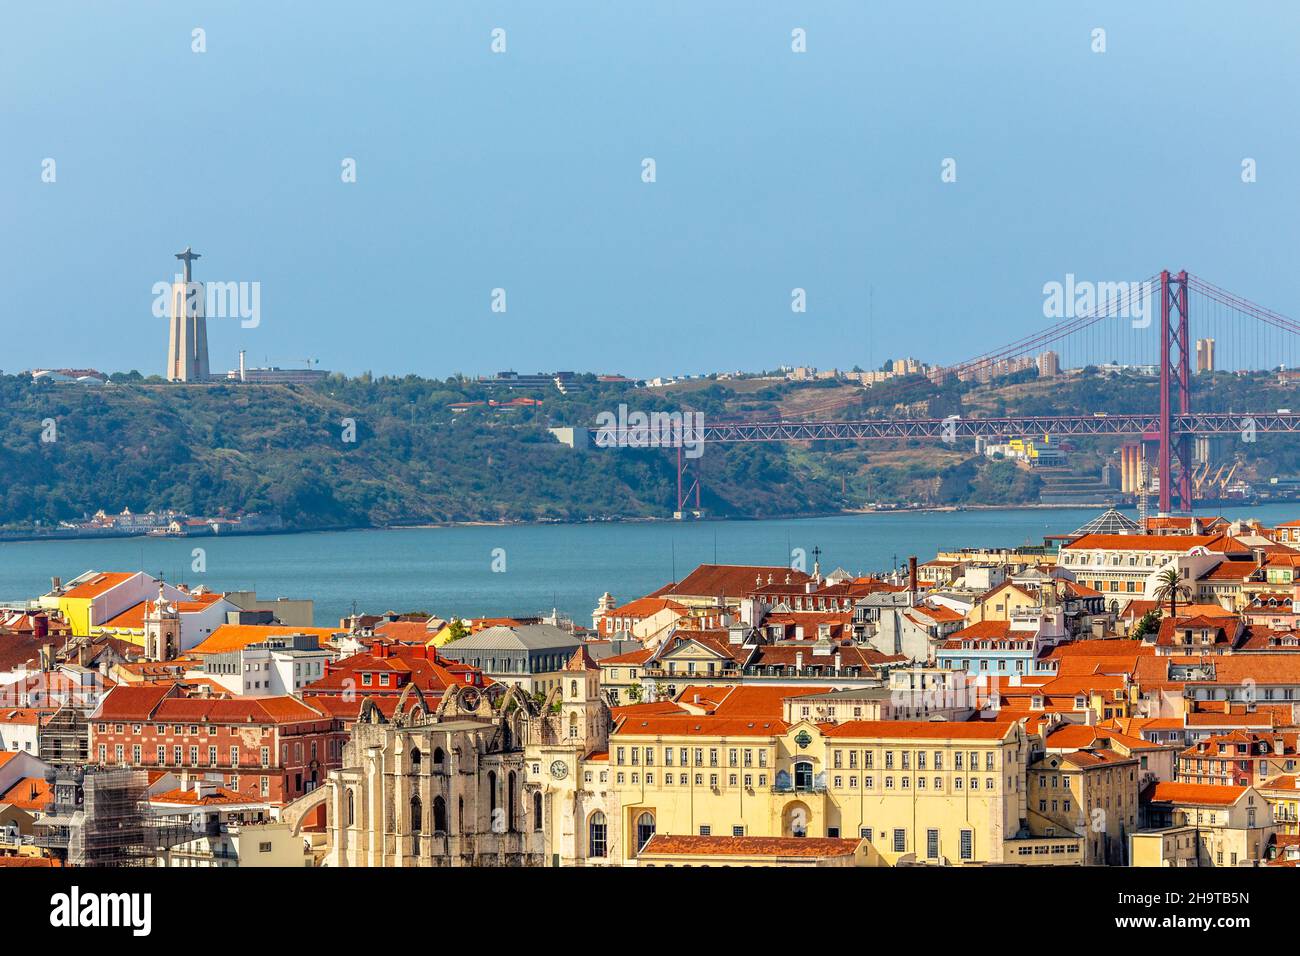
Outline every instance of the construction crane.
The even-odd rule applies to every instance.
[[[314,363],[319,364],[319,360],[314,358],[294,358],[287,360],[279,360],[281,359],[271,360],[267,356],[265,360],[268,367],[277,366],[281,362],[303,362],[306,369],[310,370]]]

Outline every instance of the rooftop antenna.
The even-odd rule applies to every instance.
[[[672,556],[672,581],[675,585],[677,582],[675,556],[675,539],[670,539],[670,543]]]

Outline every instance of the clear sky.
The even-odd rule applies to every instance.
[[[229,318],[208,323],[213,371],[232,368],[242,347],[253,364],[296,365],[309,356],[328,369],[422,375],[575,369],[646,376],[799,364],[876,367],[895,354],[953,362],[1044,325],[1042,285],[1067,274],[1118,282],[1180,267],[1300,319],[1297,231],[1300,227],[1300,3],[795,0],[423,2],[86,2],[0,6],[0,368],[88,367],[162,372],[167,324],[151,314],[153,284],[175,273],[173,254],[189,244],[201,253],[196,278],[261,283],[261,325],[250,329]],[[807,313],[790,311],[794,287],[807,289]],[[807,53],[792,53],[792,29],[806,29]],[[490,311],[492,289],[506,289],[506,313]],[[1242,183],[1242,159],[1256,160],[1257,182]],[[356,159],[357,182],[342,183],[343,159]],[[206,53],[192,52],[193,28],[206,30]],[[956,160],[956,183],[940,181],[945,158]],[[655,159],[657,182],[641,181],[645,157]],[[493,29],[505,30],[506,52],[492,53]],[[43,160],[55,160],[55,183],[42,182]],[[1094,52],[1093,29],[1105,29],[1105,53]]]

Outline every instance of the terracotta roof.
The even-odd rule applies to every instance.
[[[666,609],[681,613],[687,613],[687,607],[673,600],[656,597],[642,597],[609,611],[605,616],[612,618],[629,618],[644,619]]]
[[[84,582],[71,588],[64,593],[62,597],[78,599],[87,599],[94,598],[114,588],[141,572],[107,572],[98,574]]]
[[[1139,749],[1143,750],[1158,749],[1158,745],[1140,738],[1128,736],[1112,730],[1083,724],[1067,724],[1050,733],[1044,742],[1044,746],[1050,750],[1073,750],[1096,749],[1099,742],[1109,741],[1120,744],[1131,750]]]
[[[200,795],[192,789],[175,789],[150,795],[148,800],[152,804],[172,804],[194,806],[208,806],[228,804],[244,805],[259,802],[257,798],[221,787],[215,787]]]
[[[1216,784],[1202,784],[1163,782],[1157,782],[1148,786],[1141,796],[1145,802],[1218,806],[1231,806],[1246,792],[1246,787]]]
[[[742,685],[719,687],[705,685],[689,685],[676,696],[679,703],[694,704],[694,695],[699,694],[702,701],[711,701],[712,705],[708,711],[711,716],[722,717],[772,718],[781,719],[784,709],[784,701],[788,698],[793,698],[829,692],[835,688],[828,686],[800,688],[784,686]]]
[[[1154,649],[1139,640],[1101,639],[1087,639],[1074,641],[1056,645],[1046,655],[1050,660],[1075,656],[1102,657],[1108,656],[1154,655]]]
[[[240,650],[249,645],[261,642],[270,637],[299,634],[315,634],[322,644],[330,641],[335,634],[344,633],[337,628],[298,627],[283,625],[253,625],[225,624],[218,627],[202,642],[188,653],[199,655],[221,653]]]
[[[20,779],[4,793],[0,797],[0,804],[9,804],[23,810],[43,810],[52,802],[52,789],[49,782],[39,777],[27,777]]]
[[[107,628],[143,629],[145,615],[153,612],[157,604],[157,600],[146,600],[137,603],[99,626]],[[188,598],[167,602],[181,614],[197,613],[207,609],[213,604],[223,599],[223,595],[210,592],[200,595],[193,595]]]
[[[711,597],[723,596],[737,598],[745,596],[758,587],[760,578],[765,580],[770,575],[775,580],[783,580],[788,574],[793,582],[802,582],[811,579],[806,573],[783,566],[758,566],[705,564],[699,566],[680,582],[672,588],[671,594],[678,596]]]
[[[384,622],[375,626],[372,630],[376,635],[400,641],[415,642],[426,642],[439,631],[429,629],[426,621],[415,621],[397,620]]]
[[[64,864],[56,858],[19,856],[0,856],[0,867],[29,868],[61,868]]]
[[[648,648],[643,648],[637,650],[618,655],[603,658],[598,662],[600,666],[611,665],[619,666],[626,665],[639,665],[644,663],[655,653],[654,649]]]
[[[828,737],[887,739],[905,738],[910,739],[961,740],[1000,740],[1006,737],[1013,727],[1013,722],[1007,721],[850,721],[841,724],[824,726],[821,732]]]
[[[703,717],[693,715],[645,717],[638,715],[626,718],[619,722],[614,732],[615,736],[699,736],[722,737],[775,737],[785,733],[789,726],[782,720],[767,720],[759,719]]]
[[[252,723],[288,723],[329,719],[319,710],[295,697],[237,697],[221,698],[176,696],[180,684],[118,685],[107,694],[93,715],[96,721],[117,721],[233,724]]]
[[[1202,547],[1208,550],[1221,552],[1249,550],[1226,535],[1153,535],[1089,534],[1061,546],[1062,550],[1085,551],[1127,550],[1184,553],[1194,548]]]
[[[688,713],[671,701],[657,701],[626,705],[611,708],[612,719],[616,722],[621,718],[626,717],[661,716],[672,715],[684,715]]]

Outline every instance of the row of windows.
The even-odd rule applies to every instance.
[[[172,736],[188,735],[193,736],[199,735],[202,726],[202,733],[208,736],[216,736],[221,729],[213,725],[188,725],[172,724],[170,732]],[[230,737],[239,734],[241,730],[254,728],[238,725],[227,725],[227,732]],[[167,735],[167,724],[154,724],[153,728],[156,735]],[[130,724],[132,734],[141,734],[145,725],[138,723]],[[125,724],[118,723],[112,725],[112,733],[121,734],[125,732]],[[106,723],[100,722],[96,728],[96,732],[102,734],[110,732]],[[256,728],[263,734],[269,733],[271,729],[268,725]]]
[[[675,758],[680,766],[689,766],[693,751],[694,766],[705,766],[705,748],[663,747],[662,761],[664,766],[673,766]],[[648,767],[656,763],[656,747],[616,747],[615,762],[619,765],[638,765],[644,762]],[[767,749],[727,748],[726,756],[727,766],[753,766],[757,752],[757,766],[766,768],[768,760]],[[707,766],[715,767],[720,766],[721,748],[707,748]]]
[[[881,755],[884,769],[944,770],[944,750],[931,751],[885,750]],[[662,764],[666,767],[675,765],[720,767],[724,757],[723,748],[663,747]],[[873,750],[848,750],[834,749],[832,753],[832,767],[839,770],[847,764],[849,769],[858,768],[860,759],[863,769],[875,769],[877,752]],[[767,767],[768,753],[767,749],[725,748],[726,767],[755,767],[755,752],[758,767]],[[616,765],[652,766],[656,763],[657,751],[655,747],[619,747],[615,751]],[[980,770],[980,751],[953,751],[953,770]],[[991,750],[983,752],[983,770],[990,772],[997,770],[996,753]]]
[[[200,764],[199,760],[200,748],[196,746],[183,747],[175,744],[171,749],[172,758],[171,765],[196,767],[203,766],[215,766],[220,765],[219,750],[216,746],[208,746],[206,763]],[[238,766],[240,761],[240,747],[231,745],[228,752],[228,766]],[[131,750],[131,765],[142,765],[143,750],[141,745],[132,745]],[[167,746],[157,745],[154,764],[159,765],[167,765]],[[114,746],[113,761],[120,764],[125,762],[125,747],[121,743]],[[267,769],[270,765],[270,749],[263,746],[260,750],[260,766]],[[108,745],[100,743],[98,747],[98,759],[101,764],[108,764]],[[188,761],[184,758],[188,753]]]
[[[1063,553],[1061,562],[1066,565],[1076,564],[1082,566],[1092,564],[1105,566],[1107,562],[1103,553],[1096,554],[1094,560],[1089,561],[1089,556],[1085,554],[1079,554]],[[1140,564],[1137,555],[1129,555],[1126,563],[1128,567],[1135,567],[1140,566],[1151,567],[1155,566],[1155,557],[1151,555],[1146,555]],[[1111,566],[1117,567],[1125,565],[1120,555],[1112,555],[1109,562]],[[1161,563],[1164,563],[1170,559],[1166,556],[1161,556]]]
[[[930,828],[925,831],[925,859],[937,860],[940,856],[941,831],[936,828]],[[974,860],[974,830],[962,829],[959,835],[959,858],[964,861]],[[894,853],[905,853],[909,851],[907,830],[895,827],[890,835],[890,844]],[[860,831],[860,837],[874,843],[872,828],[863,827]],[[885,832],[880,835],[885,838]]]
[[[629,781],[633,786],[643,783],[648,786],[656,785],[654,772],[625,774],[621,772],[616,775],[616,784],[623,785]],[[910,790],[913,786],[913,777],[909,775],[887,775],[881,778],[885,790],[903,789]],[[685,773],[665,773],[662,777],[662,784],[666,787],[691,785],[692,777]],[[847,776],[848,789],[858,789],[859,778],[863,789],[871,790],[877,787],[877,778],[873,775],[857,776]],[[970,776],[968,788],[966,778],[954,777],[950,783],[953,791],[980,790],[980,779]],[[736,787],[742,779],[745,789],[753,789],[755,776],[751,774],[740,775],[728,774],[727,782],[728,787]],[[918,791],[931,789],[930,778],[918,775],[915,779],[915,787]],[[720,787],[720,774],[708,774],[708,786],[715,789]],[[932,777],[932,790],[943,791],[945,786],[943,777]],[[844,789],[845,776],[838,775],[833,778],[833,789]],[[984,781],[984,789],[989,792],[995,789],[995,777],[986,777]],[[693,785],[705,786],[705,774],[693,774]],[[757,774],[757,786],[763,788],[767,786],[768,778],[766,774]]]
[[[932,752],[923,750],[912,751],[905,750],[897,752],[898,767],[905,770],[910,769],[924,770],[929,769],[944,770],[944,750],[933,750],[929,768],[926,766]],[[845,751],[837,749],[832,752],[832,767],[837,770],[844,767],[847,753],[847,768],[857,769],[860,753],[863,769],[875,769],[875,752],[871,750],[859,751],[855,750]],[[953,751],[953,770],[978,770],[980,765],[980,751]],[[883,769],[894,769],[896,765],[896,751],[886,749],[883,753]],[[994,771],[996,767],[995,751],[985,751],[983,763],[985,771]]]

